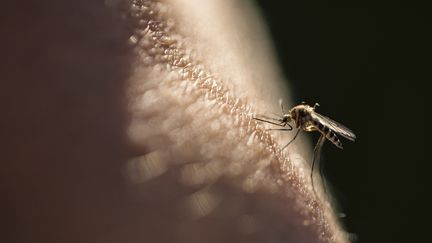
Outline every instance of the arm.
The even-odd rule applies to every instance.
[[[302,148],[280,151],[280,142],[284,137],[269,133],[251,118],[255,112],[277,111],[277,100],[285,94],[277,69],[260,22],[249,4],[230,1],[168,1],[162,4],[150,5],[140,18],[130,19],[137,36],[129,40],[134,43],[132,55],[123,58],[110,48],[105,49],[95,44],[88,54],[85,49],[86,43],[78,44],[83,65],[79,65],[81,77],[66,78],[53,76],[51,72],[27,76],[27,80],[47,76],[47,91],[37,88],[24,97],[29,102],[34,99],[40,110],[29,109],[27,115],[20,113],[16,120],[26,122],[22,133],[29,137],[14,144],[15,134],[10,132],[5,135],[11,142],[11,164],[4,176],[10,197],[15,189],[20,192],[15,205],[19,213],[15,218],[17,222],[25,222],[30,226],[21,233],[32,239],[77,240],[88,243],[95,239],[111,242],[134,242],[144,240],[151,242],[264,242],[312,242],[325,241],[344,242],[344,237],[330,209],[320,200],[316,200],[311,189],[306,163],[302,159]],[[57,65],[68,68],[79,60],[71,59]],[[58,58],[75,56],[61,47]],[[133,69],[125,75],[128,61],[133,59]],[[55,45],[42,44],[50,54]],[[56,62],[43,55],[48,67]],[[22,91],[15,83],[10,86],[15,93]],[[123,35],[121,28],[115,28],[120,40]],[[111,33],[111,26],[99,31]],[[91,70],[95,74],[86,76],[85,70]],[[14,109],[22,109],[26,105],[22,104]],[[11,183],[13,177],[21,183]],[[13,226],[19,233],[24,229]],[[58,41],[64,44],[67,38]],[[121,96],[125,94],[127,102]]]

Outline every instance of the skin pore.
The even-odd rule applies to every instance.
[[[186,0],[144,1],[106,1],[104,5],[87,1],[68,3],[12,5],[5,25],[12,34],[7,37],[3,46],[13,46],[5,55],[8,59],[3,79],[7,88],[2,90],[3,106],[7,118],[3,122],[6,164],[1,175],[7,215],[5,242],[263,242],[347,242],[346,237],[325,197],[319,193],[317,198],[312,191],[306,154],[310,152],[303,143],[297,141],[285,151],[280,149],[292,134],[269,133],[264,126],[251,118],[258,113],[280,113],[277,100],[287,95],[266,34],[253,5],[248,1],[213,0],[209,1]]]

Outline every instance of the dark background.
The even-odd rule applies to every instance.
[[[421,6],[408,5],[395,1],[358,2],[354,1],[340,3],[333,1],[274,1],[262,0],[258,3],[269,27],[280,63],[293,90],[293,100],[298,103],[304,100],[309,104],[320,103],[319,112],[340,122],[353,130],[359,139],[354,143],[344,140],[345,149],[341,151],[327,142],[323,149],[324,173],[339,203],[340,211],[347,215],[341,220],[348,231],[355,234],[358,242],[426,242],[430,221],[426,215],[428,205],[425,200],[429,183],[427,174],[429,166],[426,156],[426,132],[429,128],[426,118],[428,109],[424,95],[431,89],[426,87],[426,64],[429,58],[425,52],[426,36],[430,30],[425,21]]]

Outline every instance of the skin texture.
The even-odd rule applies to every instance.
[[[6,158],[1,173],[2,204],[5,209],[3,242],[346,242],[346,236],[340,228],[325,197],[314,195],[309,178],[309,168],[303,156],[309,151],[300,140],[282,152],[283,142],[289,140],[289,134],[271,133],[251,118],[257,113],[280,112],[276,101],[286,94],[261,22],[248,1],[185,1],[106,1],[105,5],[96,1],[55,2],[48,4],[13,3],[7,6],[9,14],[2,24],[9,34],[2,41],[6,47],[2,69],[2,81],[6,88],[1,90],[2,105],[2,154]]]

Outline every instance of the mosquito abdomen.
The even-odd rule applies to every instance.
[[[341,142],[335,133],[330,129],[329,128],[329,132],[325,135],[327,139],[331,141],[334,145],[341,149],[343,149],[343,146]]]
[[[318,130],[330,141],[336,146],[341,149],[343,149],[343,146],[341,142],[334,131],[330,128],[317,121],[314,120],[313,123]]]

